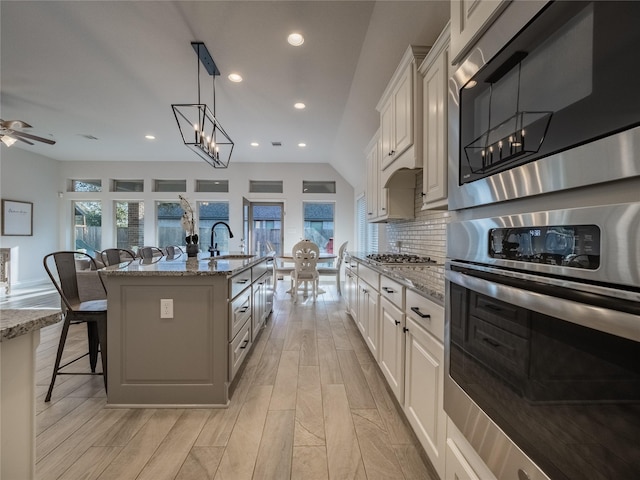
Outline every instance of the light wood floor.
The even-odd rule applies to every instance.
[[[59,325],[43,329],[37,356],[37,479],[119,479],[277,479],[438,479],[432,468],[425,460],[415,438],[396,406],[352,319],[346,314],[344,302],[331,282],[321,284],[327,293],[320,295],[316,303],[302,297],[296,305],[285,292],[288,282],[279,281],[274,311],[251,354],[227,409],[105,409],[106,399],[101,377],[83,376],[59,376],[50,404],[44,402],[59,337]],[[86,345],[86,327],[77,326],[66,344],[68,354],[83,351]],[[48,301],[58,305],[57,296],[51,295]]]

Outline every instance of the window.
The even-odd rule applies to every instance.
[[[228,202],[197,202],[196,208],[199,220],[199,243],[202,251],[207,251],[211,245],[211,228],[216,222],[223,221],[228,224],[229,218],[229,206]],[[225,252],[229,252],[229,235],[224,226],[218,226],[216,229],[216,234],[214,242],[218,244],[218,250]]]
[[[137,250],[133,247],[139,247],[144,246],[144,206],[143,202],[131,202],[124,201],[115,203],[116,227],[116,247]]]
[[[96,251],[101,251],[101,237],[102,213],[101,202],[97,201],[75,201],[71,204],[73,208],[74,228],[73,240],[75,249],[81,251],[85,252],[94,257]]]
[[[260,254],[264,254],[268,251],[267,242],[270,242],[277,253],[282,253],[282,223],[284,207],[284,203],[251,202],[251,213],[252,227],[251,237],[253,245],[251,251]]]
[[[181,223],[181,219],[183,212],[179,202],[156,202],[157,246],[162,247],[170,245],[185,245],[185,239],[186,233],[182,228]]]
[[[318,245],[321,252],[326,252],[333,253],[334,221],[334,203],[317,203],[303,202],[304,218],[304,237],[312,241]]]
[[[283,182],[274,180],[250,180],[249,191],[252,193],[283,193]]]
[[[113,180],[112,191],[117,192],[143,192],[144,188],[144,180]]]
[[[195,192],[210,192],[229,193],[229,184],[228,180],[196,180],[196,185]]]
[[[332,194],[336,193],[336,181],[309,181],[303,180],[303,193],[319,193],[323,194],[325,193]]]
[[[378,224],[367,222],[366,203],[366,199],[364,195],[357,199],[356,210],[357,234],[357,251],[362,252],[378,252]]]
[[[186,180],[160,180],[156,179],[154,182],[154,192],[186,192]]]
[[[102,192],[102,187],[101,180],[71,180],[70,192]]]

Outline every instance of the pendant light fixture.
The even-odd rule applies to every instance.
[[[227,168],[229,163],[234,144],[216,117],[215,88],[215,76],[221,75],[207,48],[203,42],[190,42],[198,58],[197,72],[198,76],[198,104],[171,104],[184,144],[196,153],[210,165],[215,168]],[[213,111],[200,100],[200,65],[201,63],[212,77],[213,93]]]

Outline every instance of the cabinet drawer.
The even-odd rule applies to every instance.
[[[247,321],[242,327],[234,340],[230,343],[229,352],[229,381],[232,381],[250,349],[251,345],[251,322]]]
[[[253,282],[254,282],[267,272],[268,269],[271,268],[271,264],[267,265],[267,261],[264,261],[252,267],[251,268],[251,278]]]
[[[231,293],[231,297],[232,299],[246,288],[250,286],[251,282],[251,269],[248,269],[235,275],[229,279],[230,284],[229,289]]]
[[[444,342],[444,308],[440,306],[423,296],[411,290],[406,290],[406,313],[408,317],[412,319],[422,327],[436,337],[439,341]]]
[[[380,285],[380,275],[379,273],[364,265],[360,264],[358,267],[358,276],[365,281],[372,287],[377,291],[379,291]]]
[[[390,279],[383,275],[380,278],[380,293],[400,309],[404,309],[404,293],[405,287],[395,281]]]
[[[246,321],[251,317],[251,289],[248,289],[242,293],[231,302],[229,316],[230,320],[229,333],[229,340],[231,341],[237,334]]]

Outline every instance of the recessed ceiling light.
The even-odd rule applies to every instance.
[[[306,143],[299,143],[298,146],[301,147],[305,147],[307,146]]]
[[[145,138],[149,140],[154,140],[157,138],[153,135],[145,135]]]
[[[251,145],[253,147],[258,147],[259,145],[259,143],[257,142],[251,142],[250,146]]]
[[[297,109],[305,109],[306,107],[306,105],[304,103],[300,102],[296,103],[295,102],[294,107]]]
[[[228,77],[229,80],[236,83],[241,82],[242,82],[243,79],[241,75],[236,73],[231,73]]]
[[[294,46],[299,46],[303,44],[304,42],[304,38],[300,33],[294,32],[289,35],[287,39],[288,43]]]

